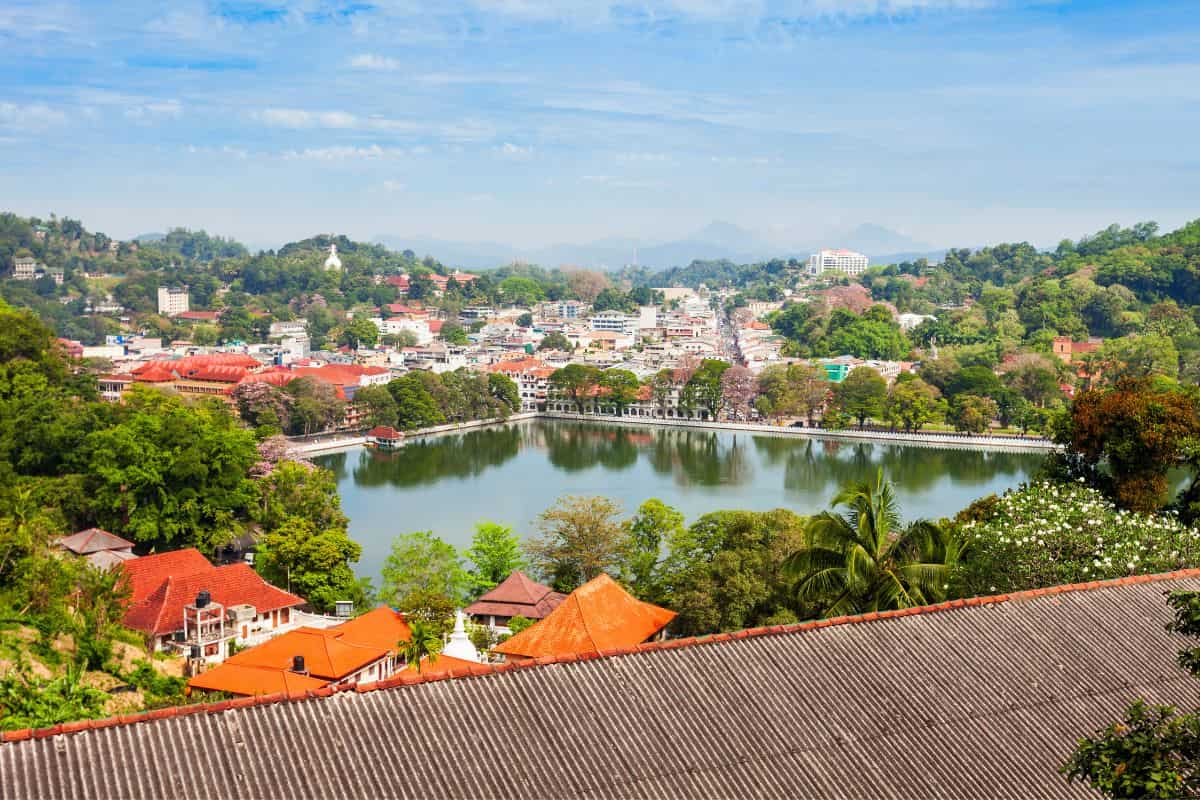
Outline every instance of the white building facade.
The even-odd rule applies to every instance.
[[[176,316],[189,310],[189,294],[187,286],[177,287],[170,287],[160,286],[157,291],[158,307],[158,313],[170,317]]]
[[[812,254],[807,261],[806,272],[811,276],[819,276],[825,272],[832,271],[840,272],[849,276],[858,276],[865,272],[869,265],[869,260],[866,255],[845,249],[823,249],[816,253]]]

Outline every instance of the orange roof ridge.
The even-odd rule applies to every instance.
[[[931,605],[790,624],[746,629],[732,633],[722,633],[654,642],[593,653],[541,658],[493,665],[479,664],[469,670],[454,670],[419,675],[404,673],[368,684],[328,686],[303,692],[284,692],[166,708],[99,719],[68,722],[41,729],[30,728],[0,732],[0,743],[46,738],[61,734],[133,724],[164,718],[205,712],[217,713],[236,708],[329,697],[338,692],[352,691],[359,693],[468,677],[478,677],[553,664],[566,663],[684,647],[696,646],[764,635],[784,635],[848,624],[857,624],[957,609],[1031,600],[1048,596],[1116,587],[1200,577],[1200,568],[1188,568],[1175,571],[1053,586],[1010,593],[960,599]]]

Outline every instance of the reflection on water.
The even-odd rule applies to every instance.
[[[770,509],[784,506],[804,515],[822,510],[843,482],[871,477],[880,467],[894,481],[905,517],[939,517],[953,514],[979,496],[1009,488],[1028,478],[1041,463],[1042,454],[819,440],[792,436],[538,420],[409,442],[397,452],[358,450],[313,459],[334,471],[355,538],[365,546],[359,574],[376,575],[390,540],[396,533],[428,529],[459,546],[467,545],[473,525],[483,518],[512,525],[523,534],[530,533],[536,516],[563,494],[605,494],[622,503],[628,512],[651,496],[676,506],[690,519],[720,508]]]

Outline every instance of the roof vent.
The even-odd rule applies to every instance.
[[[292,671],[299,674],[307,674],[305,667],[305,661],[304,656],[300,655],[293,656],[292,665]]]

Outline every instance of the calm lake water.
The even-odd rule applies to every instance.
[[[989,451],[812,440],[793,436],[536,420],[410,442],[394,453],[357,449],[312,459],[335,472],[352,536],[364,546],[357,572],[376,581],[394,535],[427,529],[460,548],[469,544],[475,522],[489,520],[510,525],[523,535],[533,532],[536,516],[564,494],[604,495],[620,502],[628,513],[652,496],[680,509],[690,521],[707,512],[724,509],[767,510],[784,506],[802,515],[824,510],[842,482],[872,477],[880,466],[895,484],[905,519],[950,516],[979,497],[1016,486],[1036,471],[1045,456],[1039,453]]]

